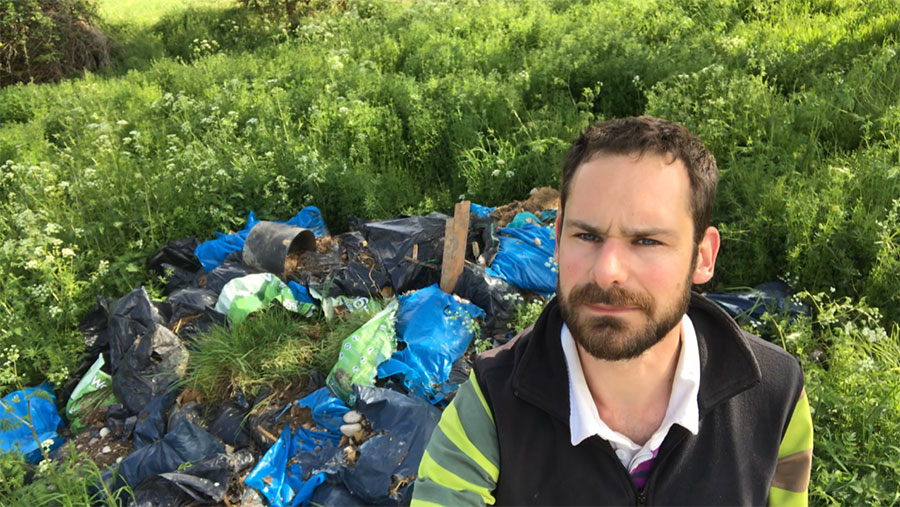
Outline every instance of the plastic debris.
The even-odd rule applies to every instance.
[[[5,452],[16,451],[22,453],[28,463],[36,463],[42,459],[43,455],[41,447],[45,446],[45,452],[50,453],[62,444],[64,440],[57,431],[63,424],[55,404],[56,399],[52,392],[52,387],[48,382],[40,385],[12,392],[0,399],[0,450]]]
[[[518,213],[514,218],[506,227],[513,228],[518,228],[523,227],[530,224],[532,225],[543,226],[542,220],[532,213],[526,211]]]
[[[168,320],[167,312],[168,308],[166,304],[152,302],[143,286],[115,301],[111,306],[106,332],[106,342],[109,346],[111,372],[115,374],[129,349],[137,338],[153,332],[157,326],[164,325]]]
[[[787,314],[791,316],[810,315],[810,309],[805,305],[791,299],[794,292],[788,285],[780,281],[770,281],[758,285],[751,289],[746,290],[718,293],[708,293],[704,295],[721,307],[733,317],[737,319],[747,319],[752,322],[761,323],[763,314]]]
[[[136,338],[125,352],[118,369],[113,375],[113,390],[118,400],[133,413],[138,413],[156,396],[165,392],[171,384],[182,377],[186,371],[189,354],[186,347],[180,338],[163,325],[157,325],[155,328]]]
[[[485,316],[481,309],[474,305],[458,301],[455,297],[444,292],[435,284],[408,295],[400,296],[396,327],[398,340],[405,343],[406,347],[394,353],[390,360],[384,362],[377,368],[380,379],[398,374],[403,377],[403,384],[412,395],[427,399],[433,403],[442,401],[447,393],[455,391],[457,386],[446,383],[453,363],[465,352],[472,340],[477,326],[473,319]]]
[[[530,290],[545,297],[555,292],[558,268],[554,258],[555,242],[555,233],[553,228],[529,224],[519,227],[507,227],[500,229],[500,249],[486,273],[494,277],[500,278],[521,289]]]
[[[294,297],[291,289],[272,273],[258,273],[231,280],[225,285],[216,303],[215,310],[223,314],[227,314],[230,322],[236,325],[245,320],[250,313],[267,306],[274,301],[280,302],[285,309],[306,315],[314,306],[309,303],[300,303]]]
[[[148,268],[154,271],[157,277],[165,280],[166,284],[163,294],[169,294],[178,289],[194,286],[198,277],[204,270],[194,252],[201,242],[195,237],[188,237],[168,243],[154,254],[148,262]]]
[[[233,234],[225,234],[216,232],[216,239],[203,242],[198,245],[194,251],[195,255],[207,272],[211,272],[222,263],[230,253],[241,251],[247,236],[252,228],[258,221],[253,210],[249,214],[245,227],[241,230]]]
[[[397,300],[392,300],[386,307],[343,341],[337,362],[326,379],[326,383],[337,396],[351,407],[355,402],[352,389],[354,384],[369,385],[374,381],[379,364],[391,357],[396,347],[394,320],[399,306]]]
[[[236,233],[230,234],[216,233],[216,239],[206,241],[198,245],[194,251],[195,255],[207,272],[211,272],[226,260],[229,254],[241,251],[251,230],[259,221],[251,210],[244,228]],[[316,237],[320,237],[328,234],[327,228],[319,210],[312,205],[304,208],[293,217],[286,222],[277,222],[312,230]]]
[[[489,207],[481,205],[474,203],[470,203],[470,212],[477,216],[479,218],[489,218],[491,213],[497,208],[493,207]]]
[[[287,424],[278,439],[263,456],[244,481],[248,485],[258,490],[268,501],[272,507],[292,506],[296,495],[303,485],[302,474],[302,468],[299,463],[287,463],[297,453],[296,440],[292,438],[291,428]]]
[[[248,449],[232,454],[216,454],[211,457],[176,471],[163,473],[143,480],[133,491],[134,499],[132,506],[155,506],[184,505],[193,503],[206,504],[222,503],[232,478],[253,464],[255,458]]]
[[[389,274],[394,293],[398,294],[422,288],[440,282],[440,265],[443,253],[443,240],[445,225],[448,216],[440,213],[432,213],[426,216],[412,216],[377,222],[357,224],[357,228],[365,235],[369,248],[373,251]]]
[[[111,485],[110,490],[115,490],[127,484],[133,488],[149,477],[159,474],[176,471],[182,464],[200,462],[218,453],[224,453],[224,447],[217,439],[201,428],[187,420],[181,419],[159,440],[151,444],[138,448],[124,459],[114,470],[109,470],[103,474],[102,479]]]
[[[490,276],[483,267],[476,264],[466,264],[453,292],[463,298],[470,301],[485,312],[485,323],[484,330],[488,336],[503,339],[507,338],[512,334],[511,324],[515,318],[518,306],[523,300],[517,288],[501,279]]]
[[[66,405],[66,414],[70,423],[69,428],[72,433],[77,433],[86,428],[81,421],[82,417],[96,412],[111,404],[118,403],[112,392],[111,383],[112,377],[101,369],[105,363],[103,356],[99,355],[93,364],[75,387]]]

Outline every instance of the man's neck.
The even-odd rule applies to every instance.
[[[636,359],[617,361],[608,361],[595,358],[585,351],[581,346],[577,347],[579,358],[586,381],[601,419],[613,430],[623,434],[642,446],[659,427],[665,417],[680,352],[682,327],[680,323],[661,340]]]

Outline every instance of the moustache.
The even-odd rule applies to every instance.
[[[631,306],[636,307],[649,314],[652,309],[652,301],[650,297],[645,295],[633,293],[619,287],[613,287],[605,289],[592,283],[588,283],[574,288],[567,299],[570,306],[599,304],[613,306]]]

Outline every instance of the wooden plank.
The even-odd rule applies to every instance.
[[[453,218],[447,220],[445,231],[445,236],[440,287],[445,293],[452,293],[459,277],[462,272],[465,258],[467,235],[469,224],[470,201],[463,201],[456,204]]]

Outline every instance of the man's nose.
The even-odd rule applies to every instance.
[[[607,288],[618,285],[624,285],[627,280],[628,256],[627,248],[618,241],[614,240],[608,239],[599,248],[593,267],[593,275],[594,281],[599,287]]]

